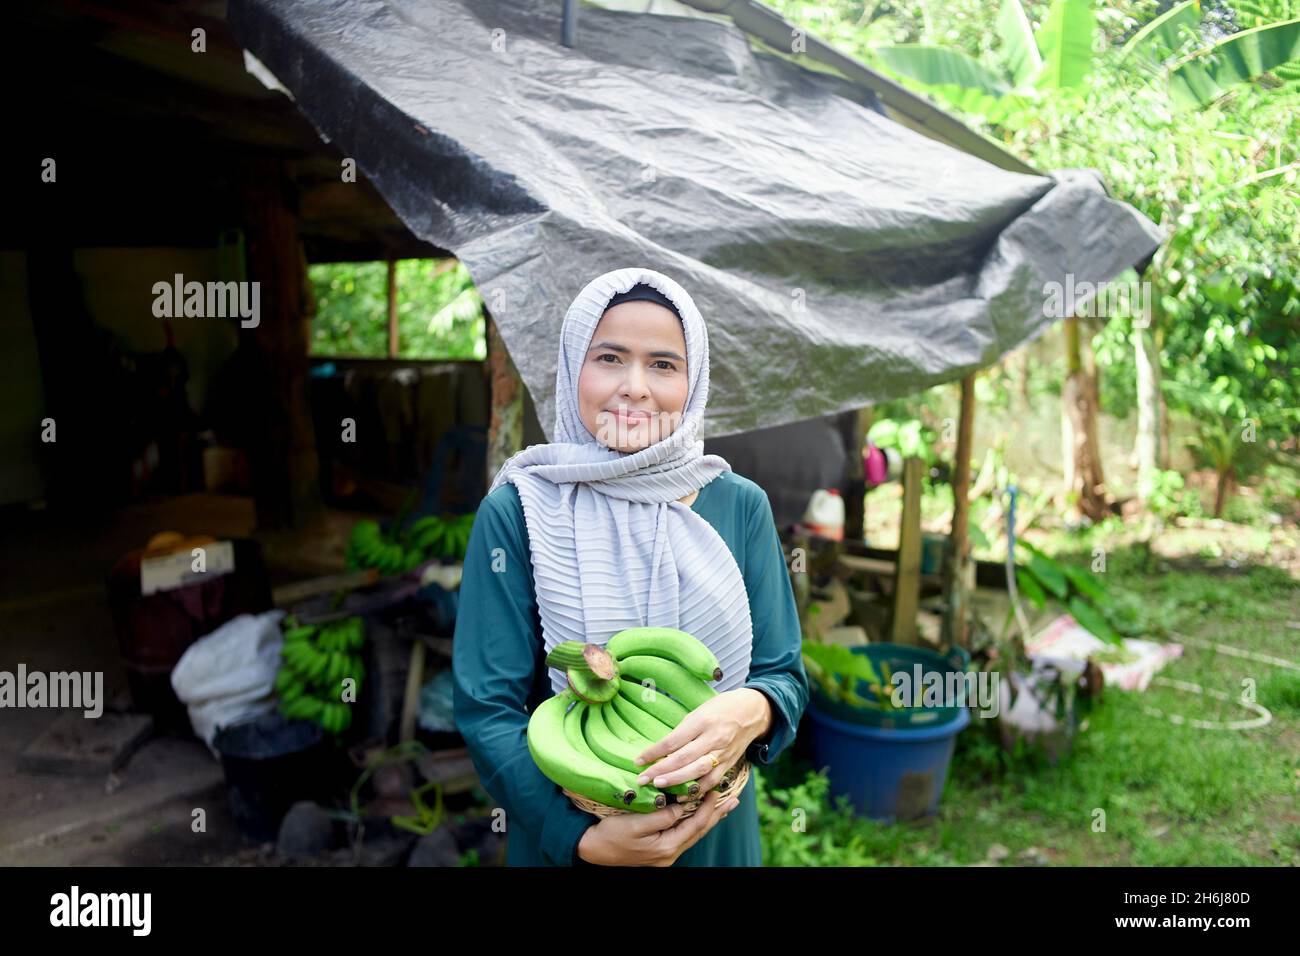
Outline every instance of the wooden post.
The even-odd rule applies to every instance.
[[[961,404],[952,485],[954,505],[950,539],[949,559],[945,572],[945,586],[948,608],[946,624],[947,643],[969,648],[969,617],[970,595],[974,585],[974,563],[970,560],[969,529],[969,494],[971,474],[970,467],[973,440],[974,390],[974,373],[961,380]]]
[[[909,458],[904,462],[903,477],[903,505],[895,579],[890,634],[891,642],[901,644],[915,644],[917,640],[916,622],[921,580],[922,537],[921,526],[921,491],[924,463],[919,458]]]
[[[413,640],[399,726],[399,742],[404,743],[414,739],[418,720],[420,691],[424,682],[426,648],[422,639],[417,634]]]
[[[399,347],[397,306],[396,267],[395,260],[389,259],[387,263],[387,295],[388,317],[388,357],[392,359],[398,357]]]
[[[491,408],[487,454],[487,483],[488,487],[505,461],[521,449],[523,441],[524,386],[495,324],[489,315],[486,322],[487,332],[487,372],[490,377]]]
[[[237,327],[238,335],[251,337],[256,349],[256,360],[246,386],[260,412],[249,451],[258,528],[264,529],[302,527],[320,514],[321,500],[313,419],[309,401],[309,325],[304,310],[305,263],[298,234],[296,214],[291,207],[288,178],[279,160],[259,159],[248,162],[241,184],[242,215],[247,229],[249,280],[258,283],[260,311],[256,327]]]

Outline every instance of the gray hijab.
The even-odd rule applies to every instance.
[[[494,478],[489,493],[507,481],[515,484],[523,506],[532,556],[534,583],[546,652],[565,640],[603,644],[619,630],[639,626],[676,627],[693,634],[716,653],[725,675],[715,686],[721,691],[744,686],[752,649],[752,620],[742,573],[729,548],[709,522],[678,500],[700,489],[730,467],[723,457],[705,454],[698,433],[707,401],[709,382],[708,340],[704,321],[689,294],[666,275],[644,267],[610,271],[589,282],[570,305],[561,330],[556,382],[556,442],[530,446],[507,460]],[[682,321],[687,355],[688,395],[680,422],[668,436],[633,454],[622,453],[601,444],[580,419],[578,381],[596,327],[613,297],[640,283],[658,290],[672,302]],[[552,688],[558,693],[567,684],[563,672],[551,668]]]

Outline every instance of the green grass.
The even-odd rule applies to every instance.
[[[764,858],[771,865],[961,865],[985,862],[994,843],[1010,851],[1002,865],[1023,863],[1026,850],[1055,865],[1300,865],[1300,814],[1295,803],[1300,776],[1300,673],[1188,646],[1160,675],[1226,692],[1234,700],[1223,702],[1155,685],[1141,695],[1107,688],[1102,705],[1092,710],[1069,755],[1054,766],[1032,751],[1009,756],[995,743],[991,727],[978,720],[960,736],[938,816],[927,820],[890,826],[854,818],[846,809],[833,810],[810,763],[785,758],[762,779]],[[1108,553],[1105,581],[1132,625],[1155,638],[1180,636],[1223,643],[1294,661],[1300,658],[1300,632],[1287,624],[1300,620],[1300,582],[1269,565],[1211,566],[1202,558],[1158,556],[1139,546]],[[1145,706],[1215,721],[1251,717],[1235,700],[1249,686],[1274,718],[1269,726],[1246,732],[1199,730],[1144,713]],[[806,831],[791,830],[791,809],[805,809]],[[1083,563],[1092,552],[1089,545],[1075,559]],[[1104,831],[1094,827],[1104,811]]]

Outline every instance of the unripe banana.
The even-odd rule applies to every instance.
[[[602,761],[632,773],[639,774],[644,771],[645,765],[636,764],[636,759],[645,748],[643,745],[630,743],[617,735],[605,720],[605,707],[589,707],[585,716],[583,725],[584,737],[591,748]]]
[[[721,679],[723,675],[718,659],[709,648],[691,634],[674,628],[654,627],[639,627],[626,629],[613,636],[605,646],[616,659],[639,655],[659,657],[676,663],[689,673],[703,681],[715,681]]]
[[[620,693],[614,697],[607,707],[612,707],[614,712],[640,736],[652,742],[657,742],[669,734],[673,728],[633,703]]]
[[[657,689],[673,697],[689,710],[693,710],[706,701],[717,695],[717,691],[677,664],[663,658],[644,655],[634,655],[620,660],[620,667],[623,675],[639,682],[651,680]]]
[[[629,722],[625,721],[614,707],[607,703],[601,707],[601,712],[610,730],[627,742],[631,744],[638,754],[663,737],[671,729],[659,724],[666,732],[653,739],[641,734]],[[697,797],[701,789],[698,781],[690,780],[663,789],[670,794],[692,798]],[[650,764],[637,766],[637,773],[643,772]],[[626,706],[635,711],[635,706],[625,702]],[[614,699],[621,701],[621,696]]]
[[[629,743],[636,744],[642,741],[648,746],[650,742],[635,730],[611,705],[612,701],[601,706],[601,711],[610,730],[621,739]]]
[[[675,728],[688,714],[687,708],[664,693],[659,692],[655,687],[642,685],[621,677],[619,684],[619,696],[623,698],[671,728]]]
[[[627,786],[624,776],[605,764],[581,753],[570,744],[564,729],[566,709],[575,698],[565,691],[541,703],[530,718],[526,736],[530,752],[542,773],[559,786],[605,805],[647,813],[666,805],[666,797],[651,788],[636,788]]]

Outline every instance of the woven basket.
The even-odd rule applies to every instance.
[[[750,777],[750,769],[749,760],[743,758],[734,765],[737,771],[730,781],[724,778],[714,789],[692,800],[678,802],[685,807],[685,815],[689,815],[699,808],[708,793],[717,793],[724,797],[738,795],[745,787]],[[607,806],[562,788],[563,793],[569,797],[576,807],[599,817],[633,813],[637,811]],[[670,807],[673,801],[672,795],[668,795]]]

